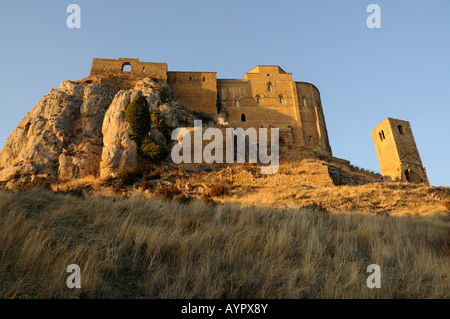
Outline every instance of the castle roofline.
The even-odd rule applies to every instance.
[[[286,74],[286,73],[282,68],[277,65],[258,65],[246,73],[263,73],[261,72],[262,70],[260,69],[277,68],[278,73],[282,74]]]
[[[295,81],[295,83],[307,84],[313,86],[319,93],[320,95],[320,91],[313,83],[302,81]]]
[[[389,117],[388,117],[384,120],[392,120],[397,121],[408,122],[405,120],[397,119]]]

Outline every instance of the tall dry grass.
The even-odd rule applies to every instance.
[[[279,210],[271,208],[242,208],[235,204],[209,206],[200,200],[185,204],[156,198],[148,199],[138,197],[119,199],[100,197],[80,198],[38,190],[32,190],[19,193],[0,191],[0,297],[5,298],[284,298],[450,298],[449,220],[444,217],[415,218],[328,212],[317,207]],[[368,264],[378,264],[381,268],[381,289],[369,289],[366,285]],[[68,289],[66,266],[77,263],[81,269],[81,289]]]

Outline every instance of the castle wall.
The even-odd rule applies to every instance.
[[[115,77],[126,77],[139,79],[142,78],[151,78],[163,81],[165,83],[167,80],[167,63],[140,62],[139,59],[121,58],[117,60],[113,59],[104,59],[94,58],[91,69],[90,76]],[[124,68],[127,68],[127,65],[131,66],[131,71],[123,71]]]
[[[372,132],[372,136],[378,156],[380,167],[383,177],[395,181],[407,181],[417,183],[423,182],[428,184],[428,179],[419,154],[414,138],[409,122],[396,119],[388,118],[376,126]]]
[[[286,144],[291,145],[299,141],[294,139],[294,131],[297,127],[297,122],[295,118],[294,102],[295,102],[294,94],[291,82],[291,74],[287,74],[276,66],[265,66],[263,67],[258,67],[245,74],[244,79],[236,80],[218,79],[218,91],[221,102],[227,110],[229,116],[228,120],[231,126],[236,127],[241,127],[245,129],[250,127],[259,128],[280,128],[280,145]],[[269,83],[272,87],[269,91]]]
[[[173,89],[175,94],[175,98],[191,108],[193,111],[199,111],[211,114],[217,114],[217,109],[216,105],[217,99],[217,77],[215,72],[168,72],[168,83]]]
[[[292,81],[292,73],[287,73],[278,66],[258,66],[247,72],[242,79],[217,79],[216,72],[167,72],[167,64],[141,62],[137,59],[119,58],[118,60],[104,59],[94,59],[91,70],[91,76],[112,77],[139,79],[148,77],[166,82],[173,88],[175,98],[193,110],[217,115],[217,98],[229,113],[228,122],[233,127],[252,128],[280,128],[280,146],[291,145],[308,148],[326,155],[332,155],[331,151],[319,91],[315,86],[309,83]],[[132,66],[130,71],[123,70],[126,65]]]
[[[320,94],[316,87],[308,83],[292,81],[292,74],[286,72],[277,66],[258,66],[245,74],[244,79],[240,80],[218,80],[218,91],[221,102],[227,109],[229,116],[229,122],[231,126],[244,128],[253,127],[276,127],[280,129],[280,145],[290,145],[305,146],[331,156],[331,148],[329,144],[325,121],[321,104]]]
[[[325,153],[331,156],[331,148],[329,142],[325,120],[319,90],[312,84],[304,82],[296,82],[296,85],[298,97],[298,103],[300,111],[301,124],[305,146]]]

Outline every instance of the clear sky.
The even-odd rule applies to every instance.
[[[0,79],[0,147],[4,145],[7,138],[26,113],[52,88],[57,88],[62,80],[78,80],[89,75],[92,59],[128,57],[150,62],[166,62],[170,71],[216,71],[219,78],[242,78],[245,72],[257,65],[278,65],[293,75],[294,80],[314,83],[320,90],[330,142],[334,156],[350,160],[353,165],[380,172],[376,153],[370,131],[387,117],[403,119],[410,122],[421,157],[432,186],[450,185],[450,0],[368,0],[270,0],[188,1],[184,0],[132,1],[42,0],[38,1],[2,0],[0,4],[0,56],[2,63]],[[67,6],[72,3],[81,6],[81,29],[70,29],[66,27]],[[377,3],[381,9],[381,29],[369,29],[366,24],[368,4]]]

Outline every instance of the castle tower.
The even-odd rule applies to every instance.
[[[413,183],[424,183],[429,184],[429,182],[418,151],[409,122],[397,119],[387,118],[376,127],[372,132],[372,136],[375,146],[383,178],[394,181],[407,181]]]
[[[279,128],[280,146],[295,146],[313,150],[326,155],[332,155],[319,91],[312,83],[294,81],[291,73],[287,73],[280,67],[276,65],[259,65],[244,74],[244,79],[217,79],[217,91],[221,103],[226,109],[229,115],[228,119],[231,126],[245,128],[269,128],[274,127]]]

